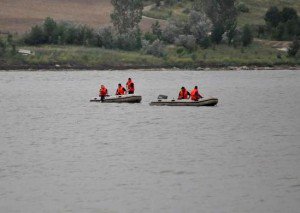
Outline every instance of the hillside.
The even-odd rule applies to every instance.
[[[8,31],[22,33],[28,30],[31,26],[41,23],[45,17],[49,16],[59,21],[66,21],[78,24],[86,24],[92,27],[96,28],[110,24],[110,15],[112,7],[110,0],[0,0],[0,31],[4,32]],[[300,0],[240,0],[240,2],[244,2],[250,10],[250,13],[241,13],[238,20],[240,26],[246,23],[251,24],[263,24],[264,22],[263,16],[268,8],[272,5],[276,5],[280,7],[289,6],[296,8],[300,12]],[[145,13],[148,17],[144,17],[140,26],[143,30],[148,29],[155,20],[152,18],[159,18],[166,19],[172,16],[186,15],[182,12],[187,8],[191,8],[191,1],[184,0],[183,2],[170,8],[161,7],[160,9],[148,7]]]
[[[238,18],[239,25],[249,24],[256,25],[265,24],[264,17],[264,15],[269,7],[274,6],[276,6],[280,8],[287,7],[292,7],[296,9],[300,15],[300,1],[298,0],[240,0],[240,2],[244,2],[250,10],[249,13],[243,13],[239,15],[239,20]]]
[[[110,24],[110,15],[112,7],[110,0],[0,0],[0,31],[4,32],[8,31],[22,33],[30,29],[31,26],[42,23],[45,17],[51,17],[58,21],[66,21],[78,24],[86,24],[94,28],[98,28]],[[154,20],[148,18],[144,18],[141,24],[141,29],[150,28]]]

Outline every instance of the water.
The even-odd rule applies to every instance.
[[[170,72],[118,71],[42,72],[0,72],[0,212],[156,212],[204,212],[208,213],[257,212],[300,212],[300,71],[193,72],[183,71]],[[205,95],[219,97],[218,107],[157,107],[149,106],[149,102],[156,99],[158,94],[165,94],[171,97],[176,97],[180,87],[185,86],[190,89],[195,85],[199,85],[200,92]],[[120,81],[124,83],[129,76],[134,79],[138,93],[143,95],[142,104],[112,104],[90,103],[88,99],[97,95],[99,83],[104,83],[112,94]]]

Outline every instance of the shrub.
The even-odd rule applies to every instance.
[[[160,39],[162,36],[162,31],[160,25],[158,21],[157,20],[154,24],[153,23],[151,27],[153,35],[154,35],[158,36],[156,37]]]
[[[159,39],[157,36],[150,32],[146,32],[144,35],[144,39],[150,42],[151,43],[152,43],[156,40]]]
[[[211,45],[211,40],[209,36],[207,36],[203,38],[200,43],[200,46],[205,49],[209,48]]]
[[[175,38],[180,34],[180,29],[176,26],[174,24],[170,23],[162,32],[162,39],[167,42],[169,43],[173,43],[175,42]]]
[[[238,11],[244,13],[248,13],[250,10],[244,2],[239,2],[241,3],[238,3],[236,7]]]
[[[249,25],[246,25],[243,27],[242,36],[241,38],[243,46],[247,46],[251,44],[253,41],[253,36],[252,31]]]
[[[165,5],[167,5],[171,6],[175,4],[176,2],[177,4],[177,0],[164,0]]]
[[[141,33],[139,29],[133,29],[135,30],[130,30],[130,31],[126,33],[118,34],[116,37],[114,46],[117,48],[124,50],[132,51],[133,50],[137,50],[141,48],[142,46],[141,37]]]
[[[196,40],[194,36],[192,35],[179,35],[179,36],[175,41],[176,45],[179,45],[184,47],[190,51],[194,50],[196,47]]]
[[[26,35],[25,36],[24,42],[27,44],[32,45],[37,45],[41,44],[46,43],[47,39],[44,34],[42,27],[41,27],[37,25],[33,27],[32,26],[30,33]]]
[[[295,39],[294,39],[291,45],[289,46],[288,51],[288,56],[291,57],[295,57],[298,52],[300,48],[300,44],[299,40]]]
[[[6,51],[6,45],[4,41],[0,38],[0,56],[4,55]]]
[[[166,55],[165,48],[164,44],[159,40],[155,40],[152,44],[150,44],[146,42],[144,43],[143,48],[144,52],[147,54],[153,55],[157,57],[162,57]]]

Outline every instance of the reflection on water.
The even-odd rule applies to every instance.
[[[295,212],[299,211],[300,189],[300,113],[300,71],[195,72],[184,71],[144,72],[140,71],[84,72],[46,72],[0,72],[0,136],[1,140],[0,157],[0,212],[180,212]],[[198,85],[202,94],[219,98],[219,104],[215,107],[150,107],[149,103],[162,93],[176,98],[181,85],[191,89],[194,85]],[[129,76],[134,79],[137,90],[143,97],[142,104],[112,104],[90,103],[88,99],[97,95],[99,83],[104,83],[108,88],[110,93],[114,93],[118,82],[125,83]]]

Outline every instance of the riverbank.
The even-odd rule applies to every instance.
[[[29,55],[23,55],[19,53],[14,54],[8,53],[0,59],[0,70],[111,70],[142,69],[171,69],[208,70],[238,70],[295,69],[300,69],[300,61],[299,57],[287,57],[287,54],[274,48],[257,43],[245,48],[236,48],[225,45],[221,45],[208,49],[200,49],[190,52],[183,48],[170,45],[166,47],[166,54],[162,57],[156,57],[152,55],[148,55],[141,51],[130,51],[110,50],[92,47],[70,46],[25,46],[17,48],[30,51]]]

